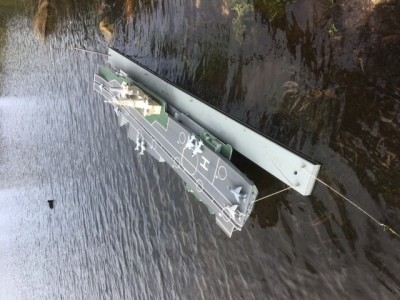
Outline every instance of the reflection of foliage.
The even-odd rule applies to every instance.
[[[334,24],[340,24],[340,18],[342,14],[341,10],[341,6],[337,4],[336,0],[318,0],[315,5],[315,11],[314,18],[317,25],[324,26],[328,26],[328,31],[331,36],[337,32],[335,30],[336,28]]]
[[[33,29],[39,36],[42,41],[44,41],[52,34],[60,30],[73,30],[76,23],[71,21],[71,19],[82,19],[81,13],[93,9],[94,4],[98,3],[98,0],[87,0],[83,1],[67,0],[60,1],[58,0],[20,0],[24,4],[23,9],[28,15],[33,15]],[[69,26],[64,26],[66,21]]]
[[[126,0],[125,3],[125,13],[127,22],[132,22],[135,14],[136,4],[136,0]]]
[[[314,135],[318,132],[319,135],[324,135],[328,131],[332,131],[332,124],[335,124],[334,118],[338,113],[340,109],[340,104],[335,90],[330,88],[326,89],[315,88],[301,89],[298,83],[293,81],[289,81],[283,84],[282,88],[284,92],[282,110],[288,113],[299,128]]]
[[[241,2],[244,0],[231,0],[231,4],[232,8],[231,9],[237,12],[238,16],[238,17],[242,16],[246,13],[252,11],[252,5],[248,4],[250,3]]]
[[[6,17],[13,13],[14,10],[21,5],[18,1],[12,0],[0,0],[0,18]]]
[[[37,13],[34,19],[34,30],[39,36],[42,41],[45,41],[49,34],[53,33],[56,29],[57,25],[57,12],[55,7],[52,3],[47,0],[40,0]]]
[[[234,18],[232,22],[233,26],[234,34],[235,38],[239,43],[243,42],[244,36],[243,37],[246,26],[244,25],[242,20],[244,15],[248,13],[253,11],[253,6],[246,1],[244,0],[228,0],[229,6],[231,10],[236,12],[237,14],[236,18]]]
[[[286,7],[291,4],[295,3],[295,0],[254,0],[254,9],[261,14],[262,17],[270,23],[279,24],[286,21]]]
[[[115,31],[113,26],[111,25],[107,19],[103,20],[102,20],[99,25],[99,28],[105,39],[108,44],[111,44],[113,40]]]
[[[330,36],[334,36],[337,32],[338,31],[335,25],[336,24],[332,24],[329,29],[328,32]]]

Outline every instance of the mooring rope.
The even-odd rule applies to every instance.
[[[265,196],[255,200],[254,202],[257,202],[273,196],[283,192],[291,189],[294,188],[298,187],[298,184],[295,185],[291,183],[291,182],[280,169],[273,160],[269,160],[281,175],[282,177],[286,179],[287,183],[290,186],[281,190]]]
[[[390,232],[399,238],[400,238],[400,234],[396,231],[387,225],[378,221],[378,220],[369,213],[338,191],[320,179],[315,176],[306,169],[303,166],[303,168],[299,170],[304,170],[312,177],[319,182],[334,192],[342,198],[362,212],[377,224],[382,227],[383,227],[384,231],[388,231]]]
[[[83,49],[84,48],[73,47],[73,50],[78,51],[80,51],[88,53],[97,54],[105,56],[109,56],[109,54],[107,53],[103,53],[98,51]]]
[[[289,186],[290,187],[285,188],[281,190],[268,195],[255,200],[254,202],[257,202],[267,198],[271,197],[275,195],[291,189],[293,188]]]

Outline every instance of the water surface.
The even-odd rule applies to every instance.
[[[252,8],[240,17],[226,1],[169,1],[137,1],[134,12],[128,9],[125,1],[67,1],[57,4],[57,30],[43,43],[31,32],[36,1],[27,1],[24,7],[2,18],[2,47],[0,117],[0,225],[0,265],[2,269],[0,298],[6,299],[397,299],[400,294],[398,240],[321,184],[317,184],[311,196],[305,197],[290,191],[259,202],[243,230],[229,239],[217,226],[206,208],[185,192],[182,182],[172,169],[147,157],[138,157],[124,130],[118,127],[114,113],[92,90],[92,80],[97,64],[104,62],[104,56],[72,51],[74,46],[106,52],[107,44],[98,27],[105,18],[114,29],[113,46],[213,105],[286,145],[320,162],[322,167],[319,177],[361,206],[379,220],[399,231],[399,179],[400,80],[398,50],[399,5],[372,5],[366,2],[290,1],[268,5],[262,1],[249,2]],[[284,188],[282,184],[255,169],[248,175],[259,183],[260,197]],[[48,209],[46,199],[56,199],[55,210]]]

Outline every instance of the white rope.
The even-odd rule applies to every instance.
[[[369,213],[362,208],[360,206],[353,202],[348,198],[334,188],[315,176],[311,173],[304,167],[303,168],[299,170],[305,170],[309,175],[319,182],[334,192],[362,212],[371,219],[378,225],[383,227],[384,231],[389,231],[396,236],[400,238],[400,234],[393,229],[387,225],[378,221],[378,220]]]
[[[73,50],[77,51],[81,51],[83,52],[97,54],[105,56],[111,56],[107,53],[104,53],[96,51],[84,49],[83,48],[73,47]]]
[[[291,189],[293,188],[289,186],[290,187],[285,188],[281,190],[266,196],[260,198],[254,201],[255,202],[257,202],[264,199],[271,197],[275,195]]]

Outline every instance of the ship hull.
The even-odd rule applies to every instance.
[[[108,102],[114,105],[120,126],[127,126],[128,138],[134,142],[139,155],[149,154],[159,162],[166,162],[184,181],[187,189],[193,192],[200,201],[204,203],[215,216],[217,224],[230,237],[235,230],[241,230],[251,212],[258,193],[257,188],[252,181],[229,161],[229,159],[216,150],[205,145],[201,146],[201,152],[195,153],[193,148],[186,147],[192,135],[197,142],[201,141],[201,136],[211,136],[206,129],[200,126],[189,117],[165,102],[160,98],[155,98],[162,104],[163,110],[167,116],[167,121],[160,115],[154,119],[145,115],[142,110],[130,106],[127,100],[117,100],[125,79],[135,90],[139,83],[126,77],[119,76],[112,70],[101,66],[97,75],[94,76],[94,90],[101,94]],[[240,197],[231,192],[240,187]],[[147,95],[148,91],[144,91],[143,95]]]

